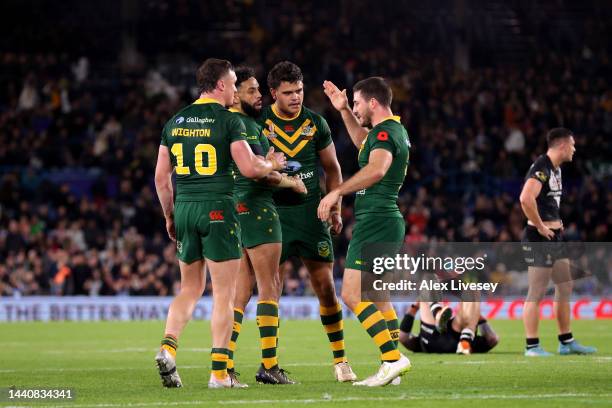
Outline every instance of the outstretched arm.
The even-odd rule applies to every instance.
[[[289,176],[285,174],[280,173],[276,171],[273,171],[265,177],[256,181],[281,188],[288,188],[298,193],[307,194],[307,189],[303,181],[299,177],[295,176]]]
[[[266,176],[273,171],[283,169],[286,165],[286,159],[283,153],[275,153],[272,148],[266,157],[266,159],[256,156],[245,140],[239,140],[231,143],[231,155],[242,175],[248,178],[258,179]]]

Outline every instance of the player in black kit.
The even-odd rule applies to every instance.
[[[474,353],[487,353],[498,344],[499,337],[489,324],[484,316],[480,315],[480,302],[460,302],[456,315],[452,317],[452,310],[447,307],[443,308],[449,312],[446,319],[437,319],[442,312],[441,310],[436,317],[435,310],[437,303],[419,302],[410,305],[406,310],[400,328],[399,341],[408,349],[414,352],[435,353],[454,353],[468,355]],[[413,334],[412,329],[416,313],[420,310],[420,328],[418,334]]]
[[[554,314],[557,320],[559,332],[559,346],[558,350],[561,355],[574,354],[590,354],[595,352],[596,348],[583,346],[573,339],[570,327],[570,298],[572,290],[572,281],[569,262],[563,236],[563,225],[560,215],[560,204],[563,190],[560,164],[571,161],[575,151],[575,141],[571,131],[564,128],[554,128],[547,135],[548,150],[534,162],[527,173],[520,197],[520,204],[528,220],[523,236],[523,249],[528,269],[529,292],[523,308],[523,318],[526,335],[525,356],[552,356],[540,346],[538,336],[539,314],[539,304],[546,292],[551,276],[555,285]]]

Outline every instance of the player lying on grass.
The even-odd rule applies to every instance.
[[[201,93],[200,98],[190,105],[182,109],[168,121],[163,130],[155,173],[155,184],[165,218],[168,235],[176,244],[181,274],[181,289],[169,307],[161,348],[155,359],[163,385],[167,387],[181,387],[182,383],[176,368],[176,354],[179,338],[204,290],[206,266],[210,272],[213,289],[211,368],[209,388],[232,388],[232,382],[227,372],[227,365],[233,317],[233,304],[242,251],[240,243],[240,228],[233,199],[234,181],[232,167],[234,162],[244,176],[257,179],[264,177],[273,171],[284,169],[286,162],[284,155],[272,152],[264,159],[254,154],[245,139],[245,127],[238,117],[226,109],[234,101],[236,75],[230,61],[209,59],[198,69],[197,78]],[[176,196],[172,181],[172,172],[176,172]]]
[[[259,293],[256,312],[257,320],[261,341],[261,366],[256,376],[256,382],[270,384],[289,384],[293,383],[278,366],[277,351],[277,333],[279,322],[277,307],[281,292],[281,282],[278,268],[281,252],[281,224],[272,195],[277,188],[287,188],[298,194],[307,194],[306,187],[300,178],[272,171],[265,179],[253,180],[243,176],[235,165],[234,197],[242,234],[241,238],[243,253],[234,302],[234,323],[229,347],[228,372],[235,387],[247,387],[238,380],[234,365],[234,355],[236,344],[241,328],[244,310],[250,299],[256,280]],[[235,113],[245,125],[247,142],[255,155],[263,157],[270,148],[269,143],[256,119],[260,115],[262,108],[262,95],[253,69],[239,66],[236,70],[237,82],[237,90],[231,111]]]
[[[480,302],[461,302],[457,313],[453,318],[451,309],[447,306],[443,306],[438,303],[421,302],[409,306],[406,310],[405,315],[400,326],[400,342],[408,349],[414,352],[437,353],[454,353],[466,355],[473,353],[486,353],[498,345],[499,337],[480,313]],[[416,313],[420,310],[420,330],[418,336],[411,332]]]

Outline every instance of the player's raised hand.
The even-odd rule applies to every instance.
[[[346,92],[346,89],[340,91],[338,87],[334,83],[330,81],[324,81],[323,86],[324,92],[328,97],[334,108],[340,111],[346,109],[350,109],[348,99]]]
[[[330,217],[330,212],[333,206],[337,205],[340,195],[337,190],[333,190],[324,197],[321,201],[318,208],[317,213],[319,219],[323,221],[328,221]]]
[[[270,147],[270,148],[266,156],[266,160],[268,160],[272,162],[274,171],[275,170],[282,170],[286,167],[287,161],[285,155],[281,152],[275,152],[273,147]]]
[[[292,188],[293,191],[302,194],[307,194],[308,191],[302,179],[296,176],[288,176],[292,179],[293,179],[295,184]]]

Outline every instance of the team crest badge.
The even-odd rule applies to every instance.
[[[536,177],[543,183],[547,181],[547,176],[544,172],[538,171],[535,174]]]
[[[314,130],[313,126],[308,125],[303,128],[301,134],[305,140],[311,140],[314,136]]]
[[[177,241],[176,243],[177,251],[180,255],[181,254],[183,249],[183,245],[181,241]]]
[[[329,243],[326,241],[321,241],[317,244],[317,248],[319,256],[323,257],[327,257],[330,255],[331,251]]]

